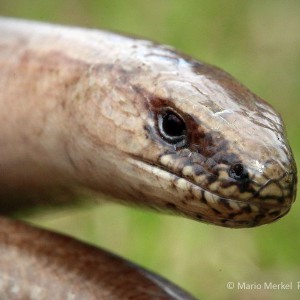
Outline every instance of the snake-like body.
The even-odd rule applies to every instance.
[[[85,193],[102,194],[124,202],[131,202],[179,214],[205,222],[228,227],[251,227],[272,222],[280,218],[289,211],[296,194],[296,168],[292,153],[287,141],[282,120],[272,107],[247,89],[224,71],[177,52],[173,48],[146,41],[98,30],[75,28],[2,18],[0,22],[0,199],[0,211],[4,214],[35,205],[70,202]]]

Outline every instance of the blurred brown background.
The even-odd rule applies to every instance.
[[[236,77],[252,90],[272,104],[282,115],[285,121],[290,142],[299,166],[300,159],[300,1],[252,0],[238,1],[214,0],[210,1],[198,0],[154,0],[150,1],[94,0],[11,1],[0,0],[0,11],[1,15],[98,28],[124,32],[152,39],[165,44],[169,44],[199,59],[221,67]],[[166,216],[112,204],[100,206],[86,206],[77,208],[34,215],[29,219],[40,225],[73,235],[83,240],[109,249],[165,276],[191,292],[198,298],[215,300],[236,299],[299,299],[300,290],[297,290],[297,283],[300,279],[300,222],[299,213],[300,201],[296,202],[289,215],[274,224],[252,229],[232,230],[198,223],[178,217]],[[266,282],[279,283],[293,282],[293,290],[253,290],[226,289],[227,282],[262,283]]]

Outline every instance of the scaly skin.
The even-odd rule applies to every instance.
[[[79,195],[86,192],[107,195],[124,202],[132,202],[175,213],[206,222],[229,227],[250,227],[273,222],[288,212],[296,196],[296,168],[292,153],[287,141],[282,120],[272,107],[251,92],[226,73],[212,66],[199,62],[168,47],[145,41],[101,31],[64,27],[2,18],[0,22],[0,167],[0,210],[4,213],[11,212],[38,204],[71,202]],[[170,112],[176,114],[185,125],[184,138],[178,143],[171,142],[163,133],[161,120]]]

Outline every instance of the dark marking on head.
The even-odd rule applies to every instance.
[[[205,169],[200,165],[198,164],[194,165],[192,165],[194,174],[196,175],[194,176],[199,176],[206,173]]]
[[[232,210],[231,206],[230,205],[228,200],[223,198],[220,198],[219,201],[219,203],[223,205],[226,209]]]
[[[218,215],[222,215],[222,213],[216,209],[215,208],[211,208],[213,212],[217,214]]]
[[[228,215],[228,219],[234,219],[234,217],[238,214],[234,213],[229,213]]]
[[[177,206],[173,203],[169,202],[166,203],[166,208],[170,209],[171,210],[176,210]]]
[[[248,214],[252,213],[252,209],[250,205],[247,205],[242,207],[242,211],[245,213],[250,213]]]
[[[201,197],[200,201],[203,203],[208,204],[207,199],[206,199],[204,190],[201,190]]]
[[[261,222],[261,219],[265,218],[265,214],[263,213],[259,213],[261,214],[257,214],[254,219],[253,222],[257,224]]]
[[[196,217],[197,219],[202,221],[204,219],[202,215],[198,214],[196,214]]]
[[[281,211],[275,210],[277,211],[270,212],[269,215],[273,217],[279,216],[280,218],[280,215]]]

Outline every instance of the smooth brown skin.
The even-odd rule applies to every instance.
[[[0,217],[0,299],[11,300],[51,300],[58,299],[69,300],[132,299],[139,299],[144,300],[153,299],[162,300],[181,299],[192,300],[193,298],[169,282],[162,278],[105,251],[82,243],[71,238],[43,230],[31,227],[23,223]]]
[[[37,205],[70,203],[83,194],[103,194],[127,203],[132,202],[166,211],[170,211],[213,224],[230,227],[250,227],[273,222],[288,212],[296,196],[296,166],[286,138],[281,118],[268,104],[252,93],[225,72],[178,53],[172,48],[96,30],[73,28],[2,18],[0,22],[0,168],[0,210],[5,214]],[[171,143],[163,134],[159,121],[166,111],[175,112],[183,121],[186,127],[185,143]],[[242,178],[232,177],[232,168],[242,164],[246,175]],[[53,262],[47,264],[64,269],[64,265],[59,265],[53,256]]]

